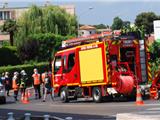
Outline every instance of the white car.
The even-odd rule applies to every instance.
[[[0,104],[5,104],[6,102],[5,89],[4,85],[0,83]]]

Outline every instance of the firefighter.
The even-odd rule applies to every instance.
[[[19,80],[18,76],[19,78],[19,73],[18,72],[14,72],[14,75],[12,79],[12,89],[13,87],[15,101],[18,101],[17,96],[18,96],[19,84]]]
[[[27,86],[27,82],[28,78],[26,73],[25,70],[23,70],[20,72],[21,76],[20,81],[20,85],[21,95],[25,96],[25,91]]]
[[[5,72],[5,80],[4,85],[5,83],[5,88],[7,95],[8,96],[9,96],[9,92],[11,87],[11,80],[9,76],[9,72]]]
[[[44,84],[44,91],[43,102],[45,102],[48,92],[51,96],[52,100],[54,100],[54,95],[53,97],[52,90],[53,90],[51,86],[51,80],[49,75],[46,71],[45,73]]]
[[[40,74],[39,74],[37,69],[36,68],[33,70],[34,72],[33,76],[32,74],[34,86],[35,92],[35,98],[36,100],[39,96],[39,100],[41,97],[41,93],[40,88],[41,82],[40,78]]]

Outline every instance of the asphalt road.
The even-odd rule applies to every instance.
[[[34,116],[41,116],[45,114],[50,114],[48,115],[59,117],[64,119],[71,118],[73,119],[71,120],[115,120],[116,118],[116,114],[119,113],[137,112],[140,111],[151,110],[156,108],[160,108],[160,103],[159,101],[151,100],[145,100],[144,103],[146,103],[142,106],[137,106],[134,101],[129,102],[123,101],[119,102],[121,101],[115,102],[117,101],[111,102],[95,103],[91,100],[85,100],[85,101],[81,99],[77,102],[75,101],[68,103],[61,103],[59,100],[59,98],[56,98],[55,101],[53,101],[49,98],[48,97],[46,102],[42,102],[42,100],[36,100],[32,98],[30,98],[30,103],[28,104],[22,104],[19,100],[18,102],[14,102],[14,100],[12,96],[7,98],[7,104],[3,105],[0,105],[0,119],[2,119],[6,118],[8,112],[14,112],[14,116],[18,118],[19,117],[21,117],[27,112],[31,113]]]

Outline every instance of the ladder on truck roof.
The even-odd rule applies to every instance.
[[[113,36],[112,32],[103,32],[100,34],[95,34],[84,37],[80,37],[71,39],[64,41],[62,41],[62,48],[74,46],[79,45],[86,43],[90,43],[98,41],[100,41],[104,38],[108,38],[108,39],[113,37]]]

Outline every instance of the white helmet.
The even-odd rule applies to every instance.
[[[17,70],[15,73],[14,71],[14,75],[18,75],[18,74]]]
[[[21,75],[26,75],[26,74],[25,70],[22,70],[21,73]]]

